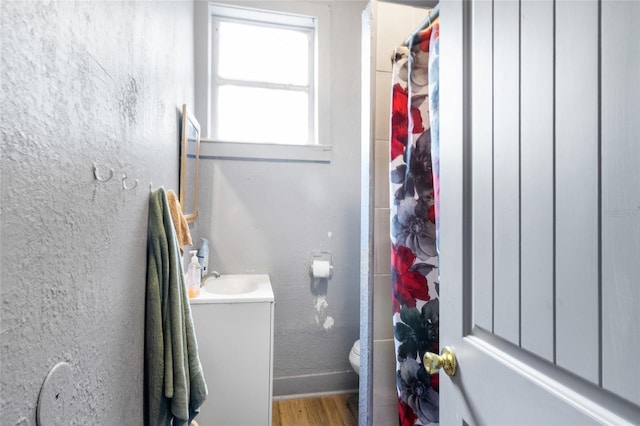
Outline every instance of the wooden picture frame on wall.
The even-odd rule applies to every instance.
[[[199,161],[201,132],[199,123],[195,117],[189,111],[185,103],[182,107],[181,133],[180,154],[180,168],[179,199],[183,212],[188,223],[196,222],[198,215]]]

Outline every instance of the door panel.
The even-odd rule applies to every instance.
[[[553,170],[554,147],[553,140],[553,72],[554,68],[553,45],[553,0],[523,1],[521,5],[521,72],[520,76],[521,98],[520,102],[521,116],[521,299],[527,302],[521,305],[521,346],[553,363],[554,357],[553,259],[554,255],[553,234],[554,201],[553,192],[554,177]]]
[[[455,351],[460,363],[460,369],[453,381],[458,395],[463,395],[468,403],[467,412],[463,418],[471,425],[569,425],[584,426],[594,424],[620,425],[629,424],[629,418],[632,414],[629,406],[614,398],[599,399],[590,390],[591,385],[574,375],[557,373],[557,367],[519,349],[501,339],[477,329],[472,335],[467,336],[461,352]],[[462,365],[462,359],[473,356],[472,366]],[[450,424],[443,420],[441,424]]]
[[[440,344],[454,347],[459,369],[454,377],[440,376],[441,424],[576,424],[640,424],[640,334],[638,330],[640,226],[640,87],[640,7],[633,2],[557,1],[498,2],[450,0],[441,4],[440,108],[441,125]]]
[[[491,2],[480,2],[474,10],[478,25],[474,28],[472,66],[475,71],[472,77],[472,98],[478,100],[472,104],[473,116],[478,118],[472,122],[473,132],[476,136],[474,150],[472,169],[474,185],[472,189],[473,224],[483,224],[483,226],[473,226],[473,281],[477,283],[473,298],[473,312],[475,324],[487,330],[493,331],[493,159],[493,148],[492,131],[493,111],[492,98],[493,94],[492,33],[492,24],[491,17],[493,12]]]
[[[599,380],[599,306],[598,302],[599,282],[599,259],[598,238],[599,216],[598,181],[598,3],[593,1],[572,1],[568,2],[556,2],[556,31],[555,35],[556,57],[556,89],[555,93],[556,111],[555,199],[556,245],[556,358],[557,364],[597,384]]]
[[[640,298],[640,263],[638,259],[640,248],[640,81],[640,33],[637,28],[640,15],[640,2],[604,2],[602,6],[602,149],[602,290],[603,350],[603,388],[624,396],[640,405],[640,369],[631,367],[638,364],[640,351],[638,302]]]
[[[519,344],[519,255],[519,129],[518,118],[519,114],[518,95],[519,89],[518,22],[519,6],[517,2],[507,1],[494,2],[493,21],[494,26],[493,105],[494,115],[493,119],[494,169],[493,183],[494,219],[493,237],[494,251],[493,264],[494,278],[494,301],[500,301],[494,304],[494,325],[493,332],[515,344]]]

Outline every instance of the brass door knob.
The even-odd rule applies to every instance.
[[[445,346],[441,351],[441,355],[429,352],[426,353],[423,358],[423,363],[426,370],[429,374],[434,374],[441,368],[443,368],[445,373],[450,376],[456,375],[457,362],[452,347]]]

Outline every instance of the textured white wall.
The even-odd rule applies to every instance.
[[[223,273],[262,272],[270,274],[275,296],[274,394],[330,390],[332,386],[356,389],[357,379],[348,361],[348,353],[359,334],[360,190],[360,87],[361,14],[366,3],[362,1],[320,1],[316,2],[297,2],[298,13],[312,14],[319,7],[329,8],[331,34],[328,46],[320,47],[320,61],[330,60],[330,93],[323,93],[332,100],[326,119],[320,126],[327,126],[331,137],[321,140],[322,144],[332,144],[332,163],[310,163],[232,159],[203,160],[202,168],[201,217],[197,226],[196,236],[209,238],[212,242],[210,267]],[[336,320],[328,332],[315,320],[314,297],[311,290],[308,269],[314,248],[332,251],[335,268],[333,278],[328,281],[327,308],[323,314]],[[264,7],[266,3],[252,2],[251,6]]]
[[[1,160],[1,272],[0,425],[34,425],[37,394],[49,368],[60,361],[69,361],[74,371],[70,424],[142,425],[143,343],[148,184],[177,188],[179,109],[182,103],[193,104],[193,2],[147,2],[67,1],[39,2],[5,1],[1,2],[1,60],[0,127],[2,135]],[[93,181],[92,162],[115,168],[115,178],[103,184]],[[123,172],[141,181],[136,190],[123,191],[120,178]]]

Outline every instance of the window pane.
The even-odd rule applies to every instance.
[[[288,29],[250,25],[221,21],[219,25],[219,42],[218,75],[223,78],[230,79],[257,81],[284,84],[308,85],[309,59],[309,49],[308,32],[299,31]]]
[[[286,144],[302,144],[309,143],[308,126],[308,96],[307,92],[223,85],[219,88],[216,107],[217,119],[218,139],[225,141],[281,143]]]

